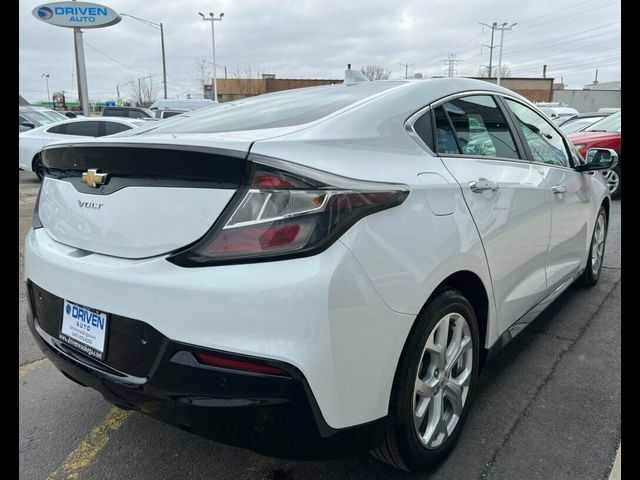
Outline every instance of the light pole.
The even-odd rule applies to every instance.
[[[213,57],[214,79],[214,101],[218,103],[217,90],[217,77],[216,66],[215,43],[215,39],[214,26],[216,21],[221,21],[225,13],[221,13],[217,19],[212,12],[209,12],[209,17],[211,18],[206,18],[204,14],[200,12],[197,13],[202,17],[203,21],[211,21],[212,37],[212,47]]]
[[[51,99],[49,91],[48,78],[49,80],[50,74],[48,73],[42,73],[41,76],[41,78],[45,78],[47,91],[47,95],[48,103],[52,104],[51,103]],[[55,105],[54,108],[55,110]]]
[[[137,17],[129,14],[122,13],[119,15],[129,17],[139,21],[147,25],[160,31],[161,39],[162,62],[163,76],[163,84],[164,88],[163,91],[164,95],[164,99],[167,99],[167,84],[166,73],[165,50],[164,39],[163,22],[155,23],[148,20]]]
[[[500,30],[501,34],[499,54],[498,74],[497,77],[497,85],[500,85],[500,82],[502,73],[501,69],[502,59],[503,46],[504,32],[506,30],[510,30],[518,23],[514,23],[508,26],[508,22],[504,22],[500,27],[495,27],[496,30]]]

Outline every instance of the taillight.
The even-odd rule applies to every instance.
[[[252,162],[246,181],[211,230],[198,243],[168,259],[179,266],[198,266],[279,259],[315,254],[327,248],[343,233],[364,216],[398,205],[408,196],[408,187],[404,185],[359,181],[272,159],[261,159],[261,163]]]
[[[230,359],[213,355],[201,353],[196,353],[197,360],[206,365],[229,369],[247,372],[283,376],[288,376],[287,372],[277,367],[255,363]]]

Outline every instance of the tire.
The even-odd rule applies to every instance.
[[[612,200],[613,199],[619,199],[621,196],[621,172],[620,165],[618,165],[611,170],[606,171],[602,174],[604,175],[609,187]],[[615,185],[615,187],[612,186]]]
[[[36,175],[39,181],[42,181],[44,177],[45,173],[40,154],[39,154],[34,158],[33,162],[32,167],[33,165],[33,171]]]
[[[446,289],[439,293],[418,316],[405,345],[398,364],[392,388],[384,444],[372,452],[374,457],[396,468],[416,473],[432,469],[444,460],[453,448],[460,434],[474,394],[479,362],[479,336],[475,312],[468,300],[458,290]],[[460,344],[468,345],[458,358],[459,362],[452,362],[454,351],[450,352],[449,364],[441,371],[442,363],[438,360],[447,359],[427,350],[427,341],[431,349],[441,343],[447,318],[449,322],[446,344],[450,347],[455,345],[455,338],[461,338]],[[455,382],[462,383],[463,387],[459,391],[458,415],[455,415],[452,401]],[[423,394],[417,393],[418,378],[426,381],[420,383]],[[444,418],[446,433],[441,430],[442,422],[438,422],[437,418]],[[414,413],[423,411],[421,422]],[[439,411],[444,411],[444,416],[437,415]],[[432,392],[430,399],[427,392]],[[419,439],[418,435],[428,442]],[[434,432],[431,436],[426,432]]]
[[[606,242],[608,226],[608,220],[606,210],[601,206],[598,213],[594,227],[586,266],[584,272],[579,278],[578,283],[583,286],[588,287],[596,285],[599,279],[601,273]],[[598,249],[599,253],[595,257],[599,260],[594,262],[594,247]]]

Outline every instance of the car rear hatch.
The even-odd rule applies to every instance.
[[[43,161],[48,174],[43,183],[38,204],[39,221],[50,236],[61,243],[86,251],[126,258],[137,259],[165,254],[195,242],[210,229],[242,182],[247,154],[253,141],[261,136],[254,132],[253,137],[225,134],[224,138],[212,139],[212,135],[173,135],[141,139],[127,137],[52,145],[43,151]]]

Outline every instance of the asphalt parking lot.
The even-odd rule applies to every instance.
[[[447,461],[436,471],[418,478],[443,479],[599,479],[609,477],[620,439],[621,367],[620,363],[621,325],[621,282],[620,201],[613,203],[603,271],[599,284],[592,289],[570,288],[549,309],[487,365],[481,375],[477,396],[459,443]],[[19,457],[20,479],[314,479],[318,478],[359,479],[408,478],[366,455],[330,462],[285,461],[261,456],[252,452],[210,442],[161,423],[136,412],[121,411],[105,402],[98,393],[75,384],[67,379],[50,364],[36,346],[25,323],[26,300],[23,282],[23,247],[39,185],[34,174],[20,171],[19,384]]]

